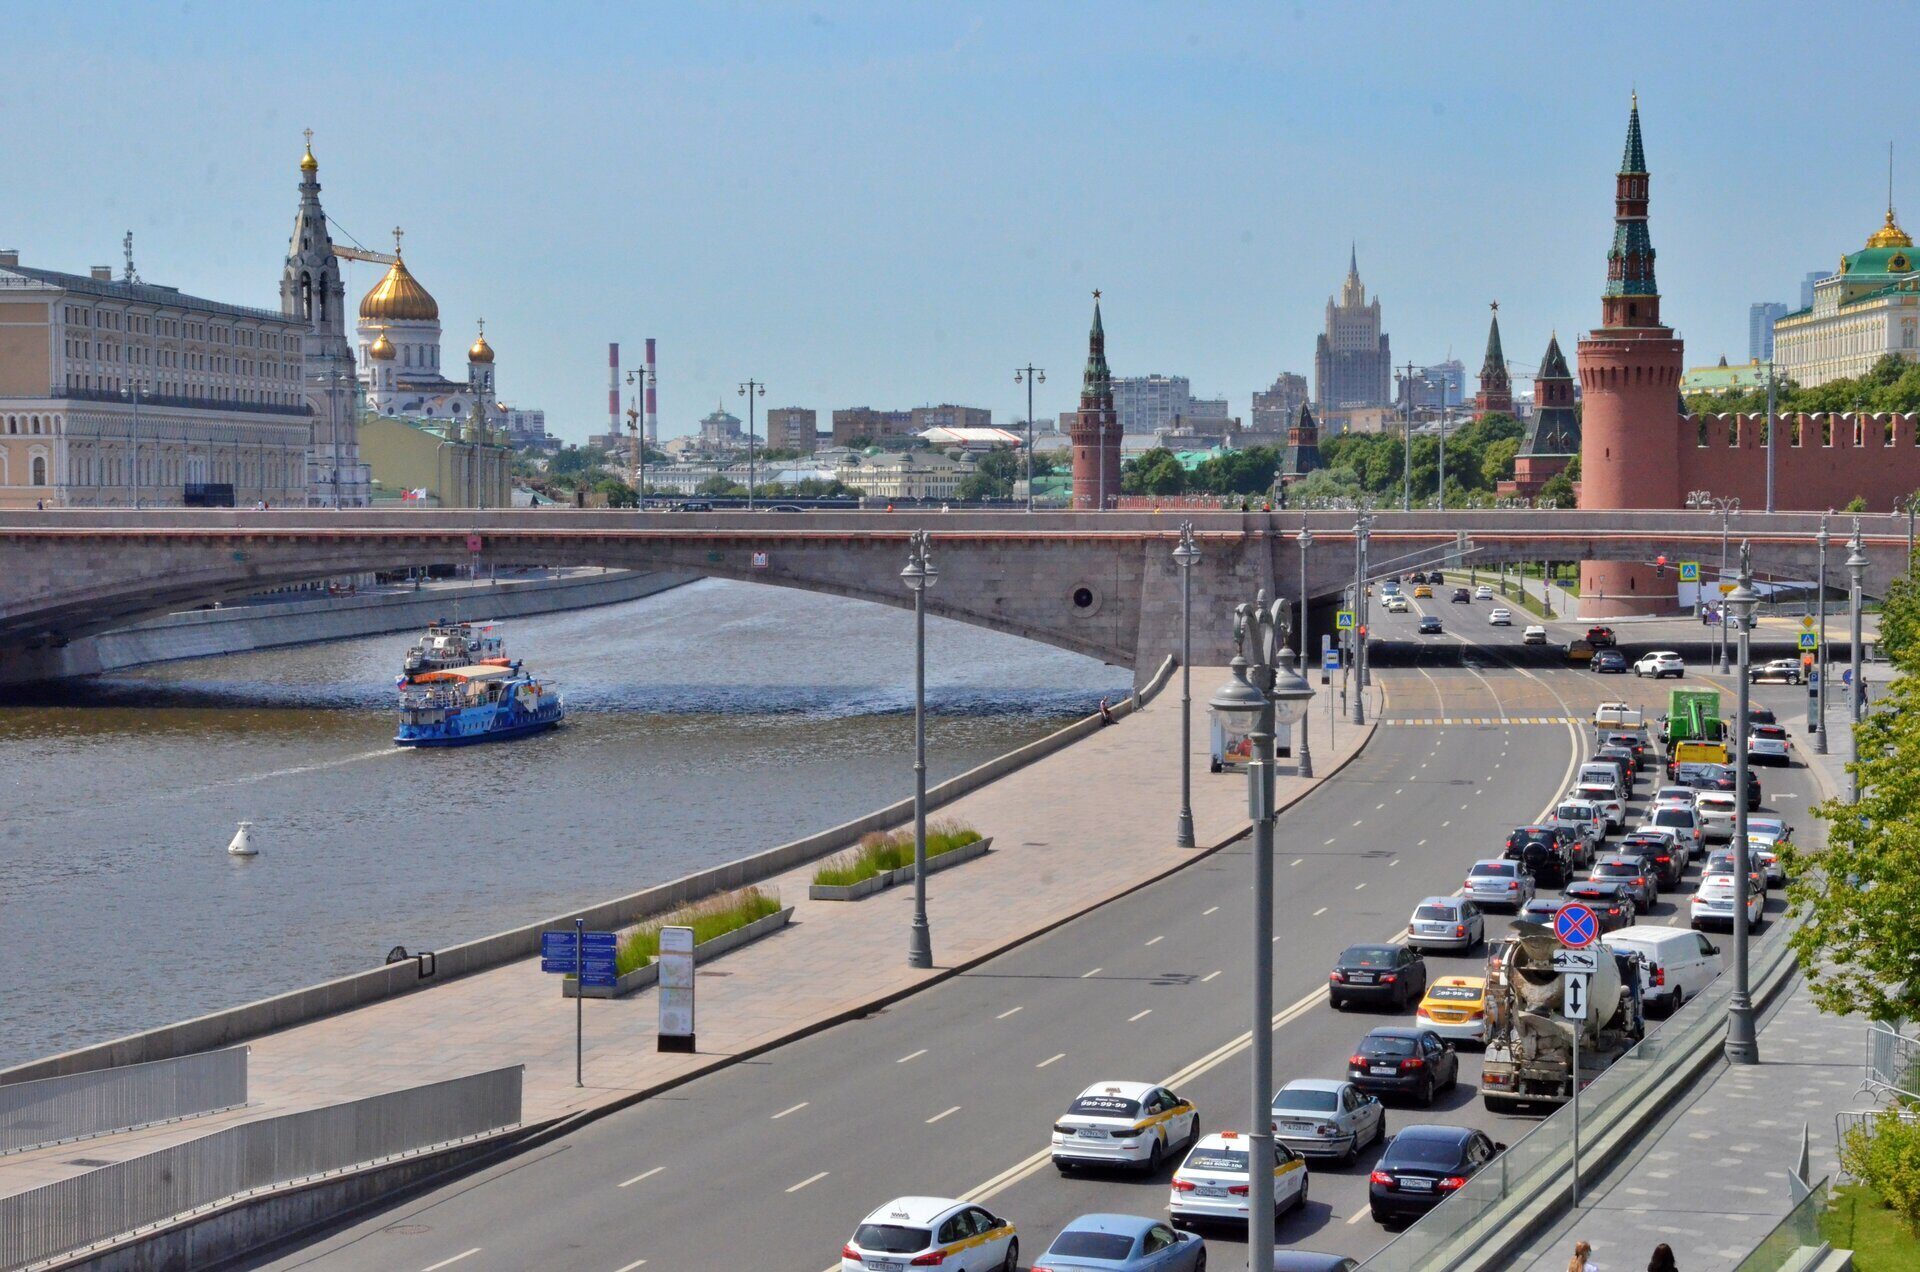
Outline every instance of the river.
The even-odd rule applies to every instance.
[[[635,602],[503,623],[510,653],[561,684],[570,712],[562,729],[509,744],[415,752],[391,746],[393,680],[409,637],[398,635],[171,663],[11,694],[0,708],[0,967],[0,1067],[293,989],[380,963],[389,947],[440,948],[655,883],[822,829],[912,793],[912,614],[896,609],[784,589],[707,580]],[[1129,686],[1130,674],[1063,651],[942,619],[928,620],[929,772],[935,782],[1040,736]],[[234,860],[223,851],[239,819],[252,820],[260,857]]]

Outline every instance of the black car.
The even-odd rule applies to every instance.
[[[1778,723],[1776,714],[1772,708],[1756,704],[1750,704],[1748,714],[1749,724],[1758,724],[1773,725]]]
[[[1440,620],[1437,616],[1427,615],[1421,617],[1418,624],[1418,633],[1423,634],[1438,634],[1442,632],[1442,625]]]
[[[1520,860],[1525,847],[1532,842],[1550,846],[1558,842],[1557,833],[1552,826],[1540,824],[1519,827],[1510,832],[1506,839],[1503,855],[1506,859]]]
[[[1610,674],[1624,674],[1629,668],[1624,654],[1616,648],[1598,648],[1594,653],[1590,663],[1591,668],[1595,673]]]
[[[1589,847],[1593,844],[1587,832],[1580,827],[1572,824],[1556,822],[1552,827],[1558,839],[1561,849],[1572,868],[1580,868],[1590,856]]]
[[[1616,746],[1625,748],[1634,755],[1636,767],[1645,767],[1647,760],[1647,745],[1645,737],[1641,734],[1629,732],[1610,732],[1602,736],[1602,747]]]
[[[1596,754],[1602,758],[1616,758],[1620,761],[1625,784],[1630,789],[1636,777],[1639,767],[1638,757],[1632,748],[1609,743],[1600,747]]]
[[[1694,780],[1680,779],[1682,783],[1703,790],[1730,792],[1736,790],[1737,770],[1735,766],[1727,764],[1707,764],[1698,766],[1701,771],[1694,776]],[[1759,811],[1762,800],[1761,784],[1757,775],[1749,768],[1747,775],[1748,781],[1745,797],[1747,812]],[[1683,765],[1681,770],[1695,766]]]
[[[1676,855],[1670,842],[1662,836],[1636,833],[1626,837],[1614,850],[1617,854],[1640,856],[1658,880],[1662,889],[1677,888],[1682,881],[1688,860],[1686,852]]]
[[[1369,1176],[1370,1211],[1375,1222],[1387,1224],[1423,1215],[1463,1185],[1506,1148],[1481,1131],[1459,1126],[1415,1125],[1404,1129],[1392,1138]]]
[[[1472,598],[1470,590],[1466,587],[1456,587],[1452,594],[1450,599],[1452,603],[1471,603]]]
[[[1329,1005],[1338,1011],[1348,1002],[1380,1003],[1403,1010],[1421,999],[1428,984],[1428,970],[1422,954],[1417,950],[1401,945],[1356,945],[1342,952],[1328,978]]]
[[[1453,1087],[1458,1077],[1458,1058],[1453,1045],[1430,1030],[1399,1026],[1377,1028],[1364,1037],[1349,1061],[1348,1081],[1366,1092],[1411,1095],[1424,1105],[1431,1105],[1437,1091]]]
[[[1612,628],[1602,625],[1598,625],[1589,628],[1585,638],[1595,649],[1609,648],[1616,645],[1616,635]]]
[[[1599,880],[1585,880],[1570,885],[1564,890],[1562,902],[1579,901],[1595,911],[1602,934],[1632,925],[1636,921],[1638,909],[1631,888],[1622,883]]]

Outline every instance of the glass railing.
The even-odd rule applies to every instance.
[[[1541,1229],[1536,1218],[1563,1212],[1571,1202],[1573,1142],[1571,1106],[1564,1106],[1515,1141],[1446,1200],[1362,1264],[1368,1272],[1428,1272],[1435,1268],[1508,1267],[1507,1245]],[[1695,1059],[1706,1036],[1724,1035],[1727,1003],[1733,992],[1734,977],[1722,974],[1696,998],[1620,1058],[1580,1093],[1583,1186],[1593,1185],[1593,1151]],[[1780,921],[1772,939],[1754,949],[1750,969],[1750,982],[1759,986],[1792,955],[1785,938],[1789,923]]]
[[[1820,1220],[1829,1203],[1831,1192],[1830,1179],[1824,1178],[1813,1186],[1808,1196],[1802,1199],[1761,1242],[1757,1248],[1736,1266],[1735,1272],[1781,1272],[1785,1268],[1802,1266],[1803,1251],[1821,1247]]]

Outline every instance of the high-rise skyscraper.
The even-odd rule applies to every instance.
[[[1357,270],[1357,249],[1350,251],[1350,267],[1338,298],[1329,298],[1325,313],[1325,332],[1317,338],[1315,360],[1315,403],[1322,415],[1329,411],[1352,407],[1379,407],[1391,402],[1391,360],[1388,337],[1381,332],[1381,305],[1377,296],[1369,303]]]
[[[1748,355],[1750,361],[1768,361],[1774,357],[1773,322],[1788,312],[1787,306],[1777,302],[1758,302],[1751,305],[1749,311]]]
[[[1829,271],[1821,270],[1810,271],[1804,275],[1800,287],[1800,309],[1810,309],[1814,303],[1815,285],[1821,280],[1829,275]]]

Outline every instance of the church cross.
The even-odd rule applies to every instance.
[[[303,135],[307,149],[311,150],[311,139],[314,134],[311,128],[303,129]]]
[[[401,252],[401,243],[404,232],[400,227],[396,226],[392,231],[395,244],[395,253],[397,257]]]

